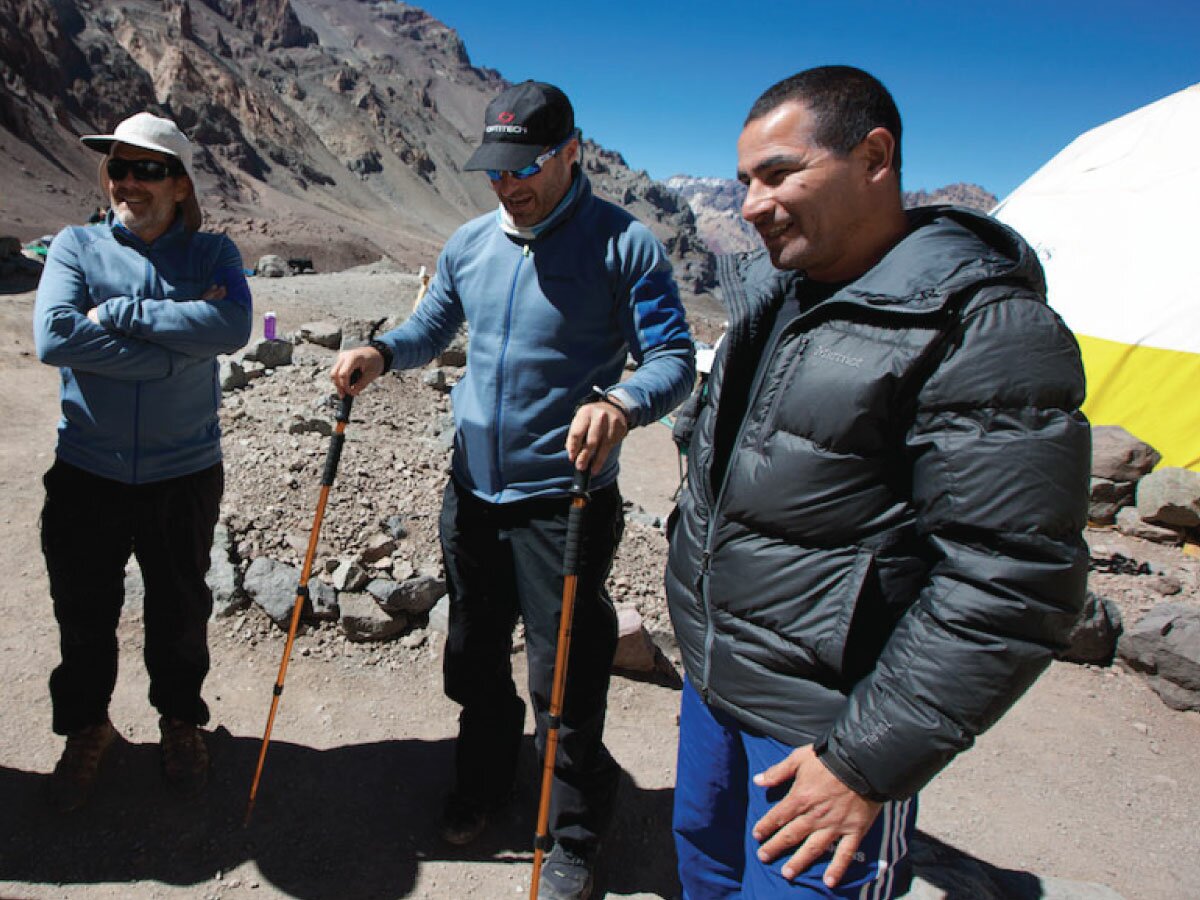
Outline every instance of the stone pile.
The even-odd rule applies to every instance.
[[[1091,556],[1092,583],[1114,574],[1133,577],[1142,582],[1147,592],[1143,597],[1173,598],[1166,601],[1140,602],[1133,611],[1140,615],[1130,627],[1123,622],[1120,607],[1110,598],[1091,592],[1066,652],[1060,657],[1075,662],[1108,665],[1116,658],[1143,676],[1169,707],[1182,710],[1200,710],[1200,607],[1181,599],[1184,587],[1178,578],[1156,570],[1149,564],[1117,554]],[[1093,433],[1093,458],[1089,519],[1096,525],[1114,526],[1118,533],[1166,545],[1195,544],[1200,538],[1200,473],[1170,466],[1152,471],[1161,459],[1156,450],[1119,427],[1094,427]]]
[[[448,391],[459,378],[465,358],[465,337],[461,337],[425,370],[384,375],[354,402],[337,473],[326,506],[301,619],[307,628],[336,627],[343,640],[408,650],[423,644],[430,630],[445,630],[445,601],[436,523],[449,464],[453,430]],[[375,324],[345,319],[303,324],[292,337],[253,341],[241,353],[221,361],[224,400],[222,413],[227,483],[210,575],[218,617],[235,616],[240,628],[254,608],[281,629],[289,627],[338,405],[328,375],[338,349],[363,344]],[[675,675],[661,648],[673,648],[661,585],[666,546],[659,521],[637,509],[628,509],[626,534],[609,584],[623,623],[618,669]]]
[[[1092,429],[1093,451],[1089,520],[1096,525],[1113,525],[1123,533],[1147,540],[1170,544],[1182,544],[1186,540],[1200,540],[1200,473],[1180,468],[1168,467],[1152,471],[1162,457],[1156,450],[1118,426],[1097,426]]]

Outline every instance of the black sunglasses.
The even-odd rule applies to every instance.
[[[131,172],[135,180],[142,182],[159,182],[169,177],[177,177],[184,174],[182,165],[176,162],[166,162],[150,159],[140,159],[132,160],[114,157],[107,160],[106,165],[106,170],[108,177],[111,181],[118,182],[124,179]]]

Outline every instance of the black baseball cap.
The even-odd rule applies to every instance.
[[[557,146],[572,136],[575,127],[573,109],[566,95],[554,85],[529,80],[509,88],[496,97],[487,107],[482,142],[463,168],[468,171],[491,170],[513,171],[529,166],[545,148]]]

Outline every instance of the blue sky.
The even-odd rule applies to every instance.
[[[976,183],[1002,198],[1081,132],[1200,81],[1200,1],[1148,0],[1141,2],[995,0],[989,3],[844,0],[741,0],[674,2],[549,3],[542,0],[427,0],[415,3],[460,32],[474,65],[494,68],[512,82],[530,78],[554,82],[570,95],[583,132],[659,180],[674,174],[735,177],[737,136],[746,111],[760,92],[778,80],[809,66],[836,63],[856,64],[880,78],[895,95],[904,121],[904,188],[914,191],[960,181]]]

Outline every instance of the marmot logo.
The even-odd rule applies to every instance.
[[[861,367],[864,357],[852,357],[842,353],[835,351],[823,346],[818,345],[816,349],[816,354],[818,358],[825,359],[850,367],[857,368]]]

